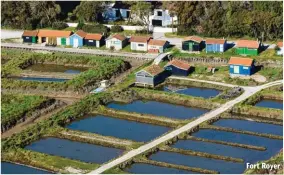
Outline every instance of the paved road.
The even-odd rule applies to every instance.
[[[157,57],[155,58],[153,64],[158,65],[159,65],[159,63],[170,53],[163,53],[161,54]]]
[[[215,117],[224,112],[232,107],[236,104],[246,99],[261,90],[275,85],[279,85],[283,83],[283,80],[279,80],[274,82],[273,82],[263,85],[255,87],[247,87],[242,95],[233,100],[230,101],[222,105],[222,106],[207,113],[195,120],[187,124],[182,127],[175,130],[159,138],[136,149],[132,150],[118,158],[101,166],[97,169],[93,171],[90,172],[90,174],[99,174],[124,162],[144,152],[156,147],[158,145],[162,143],[179,135],[180,134],[192,129],[193,128],[197,126],[203,122],[211,119]]]
[[[25,49],[39,50],[50,51],[64,52],[73,53],[92,54],[97,55],[116,56],[141,59],[146,59],[148,60],[156,58],[158,55],[159,54],[140,53],[121,52],[111,52],[107,50],[89,49],[68,48],[52,47],[41,46],[40,44],[32,45],[23,44],[9,43],[1,43],[1,47],[2,47]]]
[[[17,38],[21,38],[22,34],[23,34],[23,30],[1,30],[1,39]]]

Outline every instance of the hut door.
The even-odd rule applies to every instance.
[[[36,43],[36,37],[34,35],[32,38],[32,43]]]
[[[234,66],[234,73],[239,73],[239,66]]]
[[[74,38],[73,45],[73,47],[78,47],[79,42],[78,39],[79,38]]]
[[[193,43],[191,42],[189,42],[189,51],[193,51]]]
[[[61,38],[61,45],[66,45],[66,38]]]

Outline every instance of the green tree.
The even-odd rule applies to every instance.
[[[147,25],[147,33],[149,33],[149,29],[150,21],[149,17],[150,17],[152,11],[152,7],[151,3],[147,2],[144,2],[140,1],[138,2],[137,2],[133,5],[131,7],[131,15],[135,17],[137,20],[137,18],[142,21],[142,22],[146,27]]]
[[[75,16],[76,15],[78,19],[83,19],[87,22],[100,22],[102,21],[102,17],[101,15],[104,10],[104,3],[97,1],[82,1],[79,6],[78,5],[74,11]]]

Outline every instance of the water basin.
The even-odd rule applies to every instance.
[[[68,80],[69,79],[54,78],[50,78],[34,77],[19,77],[15,78],[15,79],[27,81],[31,81],[46,82],[64,82]]]
[[[209,110],[205,109],[190,107],[188,107],[177,105],[165,103],[154,101],[144,101],[138,100],[128,104],[120,103],[111,103],[107,105],[107,107],[119,110],[125,110],[125,111],[141,113],[163,116],[171,118],[182,119],[189,119],[195,117],[197,117],[209,111]]]
[[[170,129],[166,127],[149,124],[142,123],[131,121],[120,119],[108,117],[100,115],[96,115],[98,116],[90,116],[86,118],[76,121],[73,122],[69,125],[66,127],[69,129],[84,131],[95,133],[107,136],[112,136],[120,138],[133,140],[138,141],[149,141],[156,137],[160,136],[161,135],[169,130]]]
[[[73,141],[72,141],[65,139],[53,138],[49,137],[51,138],[46,138],[36,141],[29,145],[24,148],[26,149],[52,155],[60,156],[72,159],[74,159],[86,162],[91,162],[100,164],[110,160],[118,156],[123,153],[123,150],[91,144]]]
[[[283,101],[273,100],[268,100],[264,99],[266,100],[261,100],[260,102],[256,103],[255,107],[256,106],[260,107],[273,108],[283,110]]]
[[[58,72],[72,74],[78,74],[82,72],[87,70],[89,68],[82,67],[68,66],[52,64],[35,64],[26,68],[26,70],[38,71],[43,72]]]
[[[1,162],[1,174],[51,174],[50,172],[41,170],[26,166],[7,162]]]

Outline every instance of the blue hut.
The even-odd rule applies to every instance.
[[[169,62],[164,68],[168,71],[173,75],[183,76],[187,76],[189,73],[190,69],[190,65],[187,63],[183,61],[179,60],[173,60]]]
[[[84,39],[87,33],[81,30],[78,31],[74,34],[70,36],[70,45],[76,48],[78,47],[82,47],[84,44]]]
[[[206,53],[209,52],[221,52],[221,53],[226,51],[226,48],[227,44],[225,39],[206,39]]]
[[[236,57],[231,57],[228,64],[229,64],[229,69],[230,75],[240,75],[249,76],[253,74],[254,72],[255,67],[254,64],[254,60],[250,58]]]
[[[140,71],[139,71],[135,74],[136,78],[136,80],[135,84],[138,85],[149,86],[153,87],[160,83],[164,81],[168,76],[167,72],[158,65],[153,64],[153,65],[147,67]]]

